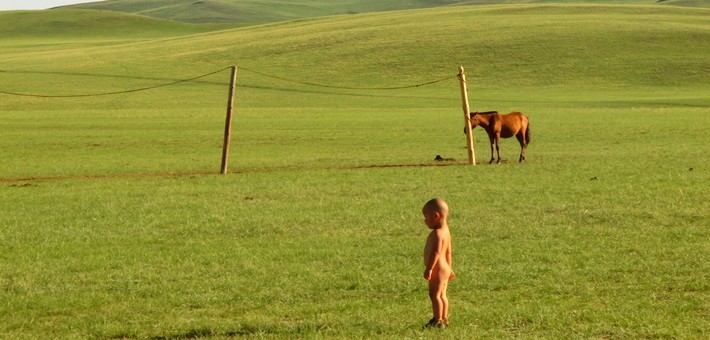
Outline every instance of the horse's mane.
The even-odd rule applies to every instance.
[[[496,114],[499,112],[497,111],[487,111],[483,112],[474,112],[475,114],[488,115],[492,114]]]

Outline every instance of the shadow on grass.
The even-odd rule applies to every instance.
[[[192,329],[182,333],[177,333],[147,337],[146,339],[158,340],[196,339],[209,338],[233,338],[260,335],[275,334],[273,329],[267,329],[251,325],[241,325],[239,329],[223,331],[220,331],[205,327]],[[139,336],[135,334],[120,333],[101,338],[114,339],[131,339],[146,338],[145,336]]]
[[[241,337],[260,334],[269,334],[268,329],[262,329],[255,326],[245,325],[236,330],[220,332],[207,328],[192,329],[184,333],[178,333],[160,336],[150,337],[150,339],[157,340],[166,340],[189,339],[195,339],[217,337]]]
[[[128,178],[175,177],[192,177],[200,175],[216,175],[220,173],[216,171],[191,171],[187,172],[146,173],[132,173],[101,175],[51,176],[0,178],[0,183],[17,183],[24,182],[24,184],[12,184],[8,186],[18,188],[31,187],[33,182],[43,182],[65,180],[92,180],[105,179]],[[425,163],[395,164],[383,164],[359,165],[336,167],[326,167],[320,169],[322,170],[351,170],[366,169],[389,168],[428,167],[457,166],[468,165],[464,162],[448,161],[449,162]],[[230,171],[229,174],[271,173],[304,170],[313,170],[313,168],[273,168],[271,169],[258,169],[238,170]]]
[[[330,326],[325,324],[315,324],[307,323],[281,327],[277,325],[264,326],[260,326],[252,324],[240,324],[237,329],[229,330],[217,330],[206,327],[192,329],[182,333],[178,333],[149,337],[149,339],[160,340],[192,339],[213,338],[233,338],[269,336],[275,336],[281,338],[302,338],[307,334],[326,332],[330,329]],[[119,338],[126,338],[124,337],[114,337],[114,339]]]

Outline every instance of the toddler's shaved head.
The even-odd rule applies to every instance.
[[[441,213],[442,217],[446,217],[448,214],[449,209],[447,204],[443,199],[437,198],[435,198],[430,200],[424,205],[423,210],[427,212],[436,212]]]

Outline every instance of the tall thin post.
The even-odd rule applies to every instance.
[[[463,65],[459,69],[459,78],[461,86],[461,93],[463,112],[464,110],[465,126],[466,136],[469,164],[475,166],[476,162],[474,148],[472,131],[469,116],[470,110],[467,92],[467,88],[465,75]]]
[[[227,107],[227,112],[226,117],[224,138],[221,168],[221,174],[227,174],[229,150],[231,139],[231,133],[232,117],[234,106],[234,102],[236,82],[237,70],[237,66],[231,66],[231,77]]]

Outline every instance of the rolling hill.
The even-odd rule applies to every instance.
[[[65,42],[78,40],[97,39],[104,41],[110,41],[143,38],[154,38],[190,34],[218,29],[225,27],[218,25],[195,25],[127,13],[78,9],[66,9],[54,11],[10,11],[0,12],[0,44],[4,43],[22,41],[28,39],[50,40],[55,39],[60,39]]]
[[[59,8],[89,9],[115,11],[138,14],[163,19],[195,23],[233,23],[241,25],[249,25],[283,21],[314,17],[424,8],[463,5],[520,4],[558,3],[627,4],[650,5],[657,4],[696,7],[710,7],[710,3],[702,0],[616,0],[593,1],[589,0],[477,0],[467,1],[445,0],[411,0],[403,1],[381,0],[339,0],[335,1],[319,0],[302,0],[284,1],[262,0],[113,0],[101,2],[80,4]]]
[[[218,31],[144,43],[122,44],[93,51],[90,58],[95,67],[110,70],[111,64],[118,63],[142,73],[159,73],[163,69],[192,67],[197,74],[202,67],[210,69],[231,64],[254,67],[322,82],[332,82],[333,76],[344,77],[346,81],[385,82],[383,72],[397,74],[401,77],[427,78],[450,74],[458,65],[470,65],[480,85],[528,84],[675,84],[708,81],[707,62],[709,34],[707,10],[676,7],[643,6],[538,5],[513,5],[509,6],[471,6],[333,17]],[[82,61],[83,55],[64,56],[60,53],[38,54],[8,63],[11,53],[0,54],[0,67],[7,68],[30,65],[71,70],[73,62]],[[104,12],[78,12],[87,16],[83,22],[94,27],[77,29],[69,24],[60,29],[46,28],[56,35],[74,36],[90,31],[114,40],[116,28],[105,26]],[[124,16],[123,27],[143,32],[155,28],[156,35],[175,36],[175,25],[164,22],[147,20],[139,16]],[[14,20],[7,19],[0,30],[12,30]],[[63,11],[49,11],[54,16]]]
[[[132,13],[164,19],[195,23],[236,23],[242,25],[249,25],[331,15],[347,14],[433,7],[454,4],[458,2],[453,0],[419,0],[397,1],[369,0],[344,0],[334,1],[320,0],[316,1],[310,0],[281,1],[265,0],[250,0],[244,1],[222,0],[118,0],[112,1],[90,3],[67,6],[60,8],[75,8],[105,10]]]

